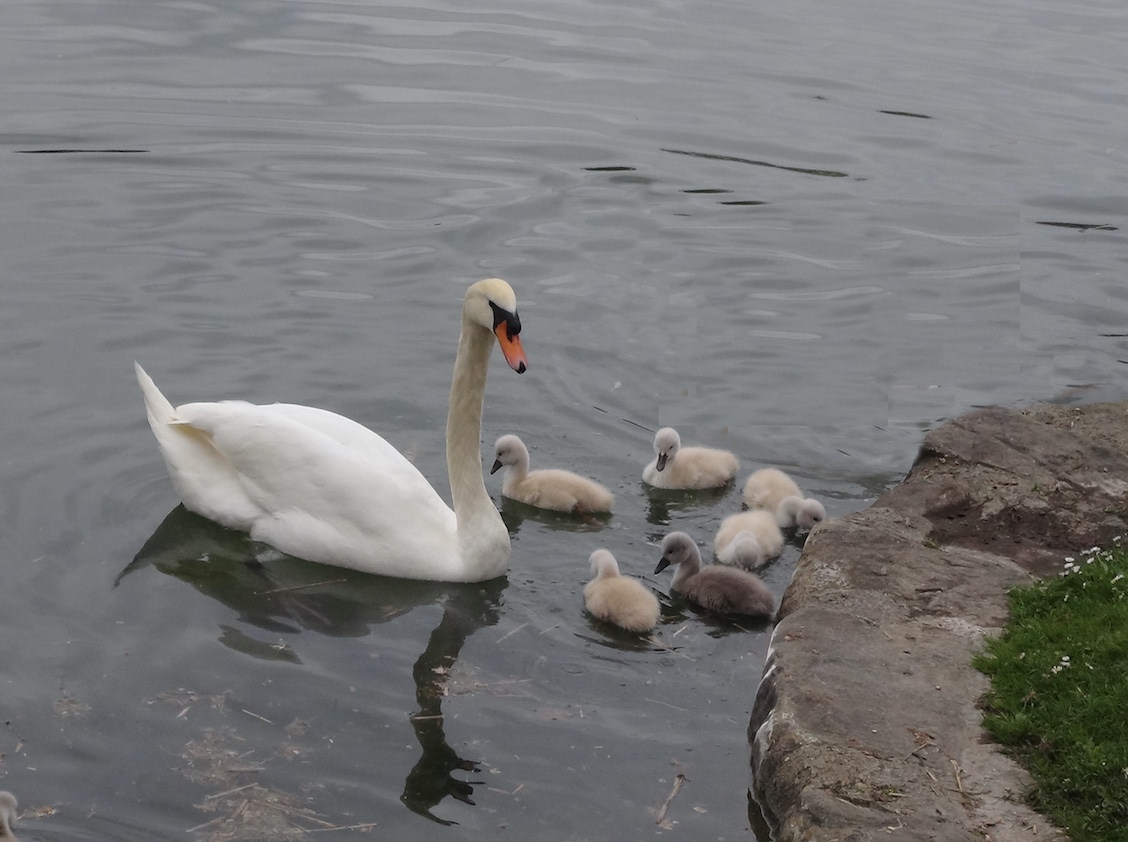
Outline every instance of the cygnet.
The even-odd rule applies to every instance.
[[[798,486],[790,476],[777,468],[765,468],[753,472],[746,482],[743,493],[744,504],[750,509],[764,509],[774,514],[777,524],[782,528],[798,526],[805,529],[809,529],[826,518],[826,511],[822,504],[814,498],[804,498]]]
[[[612,553],[605,549],[598,549],[590,555],[591,572],[594,578],[585,585],[583,593],[587,610],[597,618],[614,624],[629,631],[641,632],[653,629],[658,623],[660,612],[658,600],[652,592],[636,579],[621,574],[617,562]]]
[[[722,521],[714,542],[714,551],[719,562],[754,570],[763,566],[782,552],[784,542],[783,535],[772,514],[762,508],[730,515]]]
[[[611,512],[613,504],[613,494],[601,484],[566,470],[554,469],[529,470],[529,452],[522,440],[516,435],[504,435],[495,442],[495,459],[490,474],[494,473],[503,467],[507,468],[501,492],[506,497],[538,508],[564,512],[593,513]]]
[[[17,800],[13,794],[7,791],[0,791],[0,839],[12,842],[16,842],[16,838],[12,830],[11,825],[16,821],[17,815]]]
[[[643,469],[642,480],[653,487],[669,489],[697,489],[718,488],[732,481],[739,468],[739,461],[733,453],[725,450],[701,447],[681,447],[680,436],[674,428],[664,427],[657,431],[653,443],[655,459]]]
[[[663,539],[661,559],[654,573],[659,573],[671,564],[678,566],[671,585],[672,589],[703,608],[720,613],[773,617],[775,610],[775,596],[757,575],[737,568],[715,565],[703,566],[699,548],[689,535],[683,532],[671,532]]]

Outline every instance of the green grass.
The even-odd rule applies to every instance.
[[[1118,546],[1111,551],[1089,550],[1067,560],[1062,574],[1010,592],[1010,619],[1001,637],[989,640],[974,664],[991,678],[991,689],[986,698],[984,724],[990,735],[1030,772],[1035,783],[1027,796],[1031,806],[1066,830],[1074,842],[1128,841],[1128,552]]]

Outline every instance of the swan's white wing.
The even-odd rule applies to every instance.
[[[245,498],[238,504],[241,511],[255,510],[250,524],[234,524],[209,512],[202,513],[250,532],[253,537],[305,559],[391,575],[419,576],[419,564],[429,568],[443,560],[457,557],[454,514],[415,467],[379,436],[347,419],[321,410],[290,405],[257,406],[239,401],[185,404],[175,410],[174,426],[204,435],[215,455],[209,467],[220,478],[234,477]]]
[[[259,409],[293,420],[334,439],[351,450],[368,455],[392,469],[392,465],[402,463],[397,470],[410,470],[415,468],[401,452],[379,435],[367,427],[349,418],[321,408],[284,403],[276,403],[268,405],[259,405]]]

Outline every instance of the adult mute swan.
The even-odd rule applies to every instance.
[[[586,608],[592,615],[629,631],[648,631],[657,625],[660,615],[659,603],[653,593],[636,579],[621,574],[615,557],[607,549],[598,549],[590,555],[591,574],[595,577],[585,584],[583,591]]]
[[[509,533],[485,486],[480,449],[481,417],[490,352],[496,339],[509,365],[520,374],[528,365],[519,337],[521,325],[512,288],[502,279],[492,278],[470,285],[463,301],[461,331],[450,392],[446,433],[447,462],[453,503],[452,511],[417,469],[383,438],[354,421],[319,408],[287,404],[255,405],[240,401],[185,404],[174,408],[139,365],[134,364],[149,418],[173,483],[186,508],[302,559],[388,576],[451,582],[483,581],[506,573],[510,552]]]
[[[826,510],[820,502],[813,498],[804,498],[798,486],[790,476],[777,468],[764,468],[754,472],[748,477],[743,492],[744,504],[751,509],[765,509],[774,515],[779,526],[785,528],[797,526],[807,529],[826,519]]]
[[[11,824],[15,822],[17,817],[17,800],[13,794],[7,791],[0,791],[0,840],[9,840],[9,842],[16,842],[16,838],[11,828]]]
[[[771,617],[775,610],[774,596],[765,583],[753,573],[737,568],[713,565],[703,565],[699,548],[688,534],[680,531],[667,534],[661,544],[662,556],[655,570],[655,575],[670,565],[678,565],[670,588],[700,606],[721,613]]]
[[[613,494],[606,488],[597,482],[562,469],[542,469],[529,472],[530,461],[528,448],[518,436],[510,434],[499,437],[495,444],[495,460],[490,471],[491,475],[503,468],[507,468],[502,488],[503,496],[541,509],[581,513],[599,513],[610,512],[613,504]]]
[[[697,489],[718,488],[731,482],[740,466],[736,456],[729,451],[702,447],[682,447],[680,437],[675,428],[665,427],[657,431],[653,444],[655,458],[643,469],[642,480],[653,487],[669,489]]]

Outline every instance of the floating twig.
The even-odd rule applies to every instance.
[[[231,789],[218,793],[205,796],[205,800],[212,799],[216,799],[259,785],[256,783],[250,783],[245,785]]]
[[[685,782],[686,778],[684,774],[680,773],[676,776],[671,792],[665,800],[660,809],[655,823],[660,825],[664,822],[667,811],[669,807]]]
[[[681,712],[685,712],[688,710],[685,708],[679,707],[672,704],[648,697],[644,699],[646,701],[662,705]]]
[[[324,585],[342,583],[347,582],[347,579],[341,578],[321,581],[307,584],[283,587],[262,591],[255,592],[255,596],[266,595],[271,595],[296,591],[317,587]]]
[[[335,826],[320,828],[305,829],[303,833],[327,832],[332,831],[355,830],[367,830],[378,826],[376,822],[365,823],[346,826]]]
[[[495,643],[499,643],[515,633],[525,627],[529,623],[522,623],[498,639]]]

